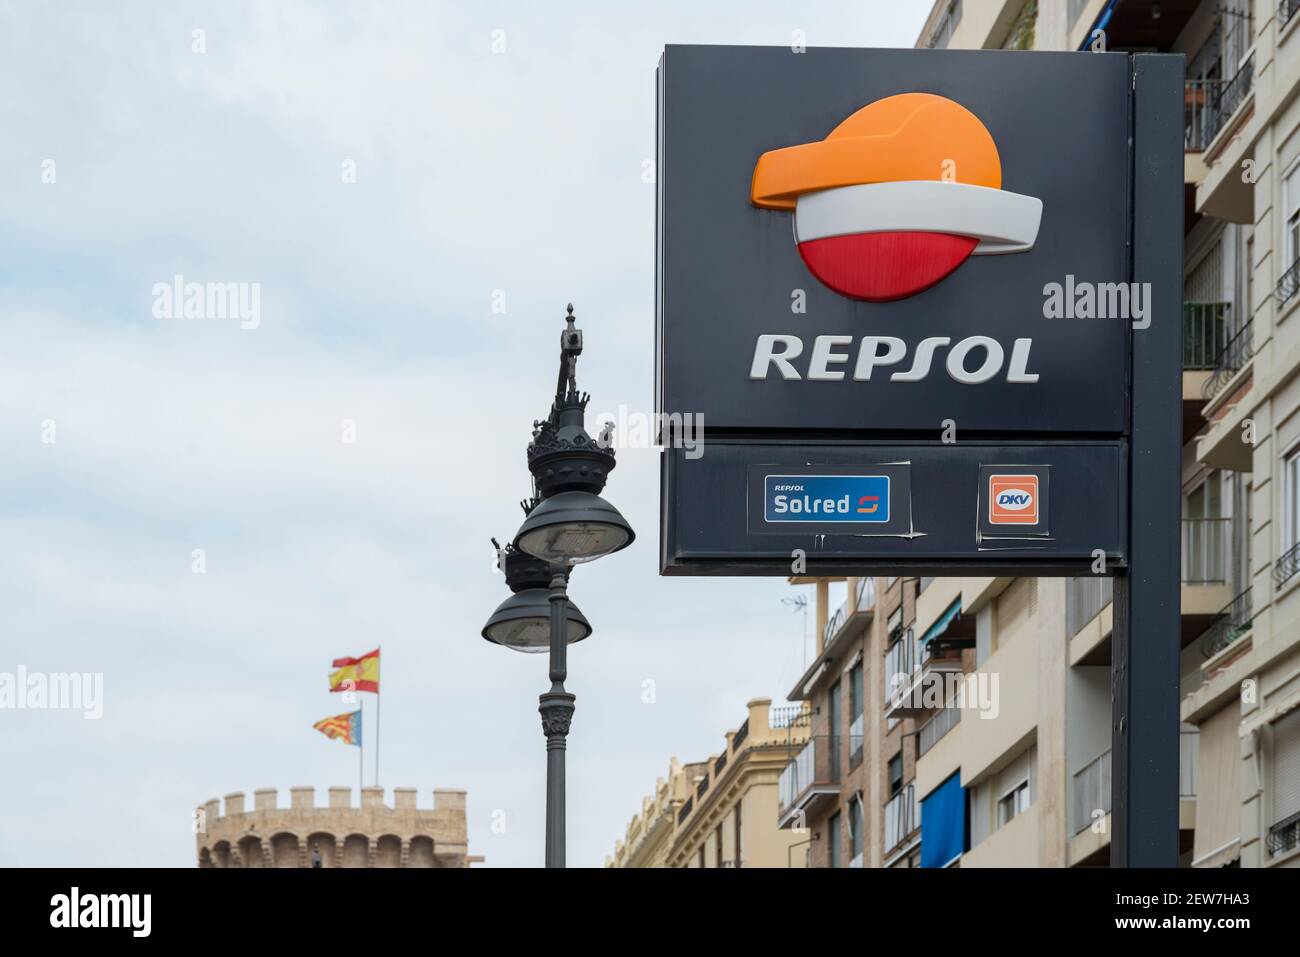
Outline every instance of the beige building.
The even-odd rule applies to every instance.
[[[778,778],[792,755],[807,739],[806,720],[800,720],[801,707],[772,710],[770,698],[758,698],[748,702],[748,716],[738,729],[726,733],[724,749],[702,762],[683,764],[672,758],[667,779],[658,778],[653,793],[643,799],[641,811],[631,819],[625,834],[606,861],[606,867],[744,867],[749,868],[804,867],[808,836],[777,828]]]
[[[1288,321],[1300,305],[1300,54],[1299,0],[937,0],[917,46],[975,48],[1152,50],[1185,54],[1185,232],[1182,541],[1180,829],[1184,864],[1195,866],[1300,866],[1300,516],[1300,326]],[[1001,715],[987,722],[961,719],[959,732],[918,760],[919,791],[959,767],[970,810],[969,847],[960,864],[1095,865],[1109,860],[1110,591],[1105,581],[1040,579],[1034,583],[971,579],[937,582],[918,600],[918,632],[954,594],[978,618],[977,670],[1001,674]],[[1004,821],[1007,798],[1024,809]]]
[[[241,791],[226,795],[224,803],[214,798],[195,811],[196,849],[199,867],[466,867],[483,859],[467,855],[466,791],[435,789],[432,808],[418,808],[416,788],[394,788],[394,805],[385,805],[383,787],[362,787],[360,807],[352,806],[352,788],[329,787],[327,807],[315,807],[315,787],[290,787],[288,807],[279,807],[276,788],[255,790],[253,809],[245,809],[245,796]]]

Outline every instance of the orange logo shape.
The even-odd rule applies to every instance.
[[[940,281],[973,255],[1019,252],[1033,248],[1041,218],[1041,200],[1003,191],[1001,161],[994,139],[979,118],[955,101],[934,94],[910,93],[883,98],[857,110],[821,141],[771,151],[760,155],[752,176],[751,202],[759,208],[794,211],[797,249],[810,270],[827,286],[846,296],[873,302],[908,297]]]
[[[1037,525],[1039,520],[1038,475],[994,475],[989,477],[989,523],[994,524],[1019,525]]]

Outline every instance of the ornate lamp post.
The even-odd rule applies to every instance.
[[[550,690],[539,697],[539,709],[547,742],[546,867],[565,867],[565,750],[576,697],[563,688],[567,673],[567,645],[591,634],[591,626],[566,597],[570,568],[622,549],[634,541],[634,531],[618,510],[599,496],[615,463],[614,450],[597,443],[585,430],[585,409],[590,397],[576,387],[576,362],[584,344],[570,303],[561,337],[560,363],[555,398],[547,419],[534,422],[533,439],[526,450],[535,494],[523,503],[526,517],[504,557],[507,581],[515,594],[500,605],[483,630],[484,638],[523,651],[549,651]],[[548,612],[543,620],[542,595]],[[544,619],[546,642],[542,641]]]

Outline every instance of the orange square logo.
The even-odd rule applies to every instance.
[[[1037,475],[994,475],[989,477],[989,523],[996,525],[1036,525],[1039,521],[1039,480]]]

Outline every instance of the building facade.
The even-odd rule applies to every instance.
[[[737,730],[726,732],[724,749],[701,762],[683,764],[672,758],[667,779],[658,778],[653,793],[643,799],[641,811],[632,819],[612,855],[606,858],[606,867],[788,868],[805,866],[807,837],[778,828],[778,780],[792,753],[803,745],[808,733],[801,707],[772,709],[770,698],[750,700],[746,719]]]
[[[288,807],[279,807],[276,788],[255,790],[253,809],[246,810],[244,792],[228,793],[223,802],[213,798],[195,811],[196,848],[198,867],[366,867],[461,868],[483,859],[467,855],[466,791],[435,789],[432,809],[418,807],[415,788],[394,788],[394,805],[385,805],[383,787],[363,787],[360,807],[352,806],[352,788],[329,787],[327,807],[315,807],[315,787],[290,787]]]
[[[937,0],[917,46],[1057,50],[1149,50],[1184,54],[1187,64],[1184,103],[1185,280],[1184,284],[1182,548],[1180,822],[1182,863],[1193,866],[1300,866],[1300,491],[1300,325],[1288,321],[1300,303],[1300,107],[1300,0]],[[1040,579],[1030,584],[976,579],[937,583],[937,601],[918,600],[917,629],[923,632],[951,593],[977,618],[977,669],[1001,674],[1001,716],[988,722],[962,720],[960,733],[918,761],[918,788],[924,791],[959,764],[970,820],[961,866],[991,863],[1082,865],[1108,863],[1111,592],[1106,581]],[[1004,803],[1025,779],[1024,810],[1005,821]],[[1015,676],[1038,675],[1035,689]]]

